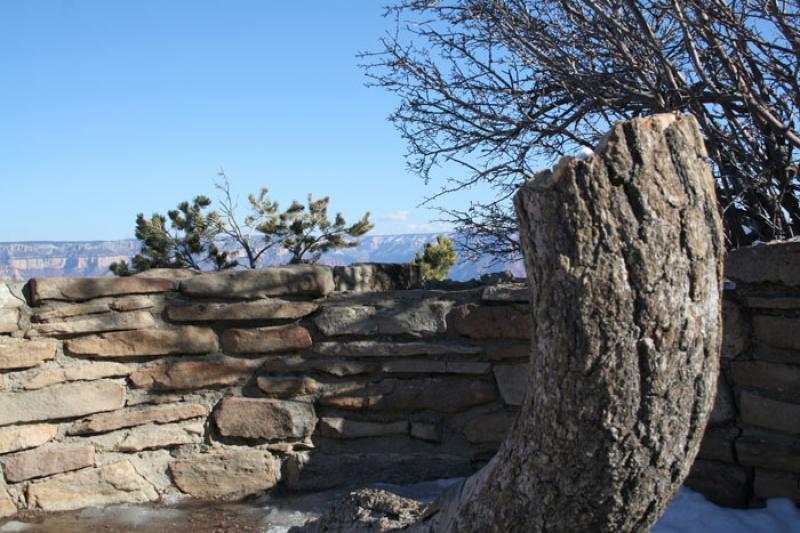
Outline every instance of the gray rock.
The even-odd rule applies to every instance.
[[[720,374],[717,385],[717,393],[714,404],[709,419],[709,424],[720,424],[734,421],[736,417],[736,410],[733,392],[724,375]]]
[[[696,460],[685,482],[686,486],[702,494],[711,502],[728,507],[745,507],[749,499],[748,477],[746,469],[740,467],[702,460]]]
[[[428,336],[445,333],[447,329],[447,316],[454,302],[446,301],[434,301],[424,300],[424,301],[388,309],[382,310],[378,317],[378,330],[381,335],[409,335],[417,337]]]
[[[336,342],[327,342],[317,343],[314,347],[315,352],[322,355],[361,357],[381,357],[427,355],[474,355],[483,352],[483,347],[470,344],[446,341],[442,342],[424,342],[420,341],[404,342],[396,342],[374,341]]]
[[[180,291],[188,296],[201,297],[237,299],[254,299],[272,296],[288,295],[325,296],[334,290],[332,268],[318,265],[292,265],[290,266],[271,267],[255,270],[242,270],[208,273],[182,280],[180,284]]]
[[[528,303],[530,299],[528,288],[526,283],[502,283],[504,284],[491,285],[484,288],[481,295],[482,301],[493,302],[518,303]]]
[[[732,251],[727,255],[725,267],[725,274],[727,278],[738,283],[747,284],[763,284],[768,283],[792,286],[800,286],[800,271],[797,267],[800,262],[800,237],[788,240],[737,249]]]
[[[800,403],[800,367],[776,363],[760,361],[735,361],[730,364],[734,386],[753,388],[769,392],[769,394],[779,399]]]
[[[756,426],[791,434],[800,434],[800,405],[791,403],[778,401],[751,393],[747,391],[741,391],[739,397],[741,418],[743,422]]]
[[[527,388],[528,380],[530,373],[530,365],[526,363],[525,364],[503,365],[496,365],[493,370],[496,381],[502,397],[505,403],[512,406],[521,406],[524,400]]]
[[[320,433],[324,436],[347,439],[354,438],[376,437],[390,435],[407,435],[409,432],[409,422],[404,420],[387,423],[354,420],[337,417],[323,417],[320,421]]]
[[[794,318],[760,315],[758,315],[753,318],[753,332],[756,339],[776,348],[788,350],[800,351],[800,318]]]
[[[375,320],[376,308],[369,306],[329,306],[324,308],[313,320],[317,328],[326,336],[349,335],[373,335],[378,333],[378,324]]]
[[[373,263],[369,264],[356,264],[348,266],[340,266],[334,267],[335,286],[337,291],[369,292],[403,290],[415,288],[421,283],[421,278],[419,267],[407,263],[403,264],[381,263]]]

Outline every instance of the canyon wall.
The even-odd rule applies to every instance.
[[[361,265],[348,267],[303,266],[204,274],[181,271],[158,271],[130,278],[36,278],[25,284],[0,284],[0,516],[22,509],[60,510],[115,503],[157,501],[162,498],[238,499],[280,486],[301,491],[372,481],[401,482],[469,475],[492,457],[521,406],[527,385],[530,330],[527,289],[523,283],[453,284],[437,289],[418,289],[418,272],[408,265]],[[724,307],[725,335],[718,400],[701,451],[687,484],[721,504],[743,506],[767,497],[800,498],[800,327],[800,241],[735,251],[728,260],[729,285]]]

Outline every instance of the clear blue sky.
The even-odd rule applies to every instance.
[[[262,0],[0,0],[0,241],[117,239],[132,237],[135,213],[163,212],[195,194],[214,195],[213,182],[222,165],[241,196],[266,185],[284,205],[309,193],[332,196],[332,208],[353,219],[366,210],[372,211],[377,234],[443,230],[429,223],[437,214],[414,206],[435,189],[405,170],[405,144],[386,118],[398,101],[380,88],[366,88],[356,52],[376,48],[378,40],[391,23],[382,17],[381,0],[302,1],[278,2]]]

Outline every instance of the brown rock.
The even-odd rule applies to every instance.
[[[767,469],[787,472],[800,473],[800,439],[773,433],[746,430],[736,441],[735,446],[740,465],[760,467]]]
[[[222,400],[215,411],[214,417],[221,434],[225,436],[272,440],[287,439],[300,439],[310,436],[314,429],[315,419],[313,406],[307,403],[277,400],[273,399],[245,398],[236,398],[230,397]]]
[[[740,394],[740,410],[741,418],[745,423],[765,428],[793,434],[800,434],[800,405],[770,399],[743,390]]]
[[[219,361],[199,361],[168,363],[143,368],[131,374],[130,379],[135,387],[156,391],[177,390],[189,390],[238,384],[248,379],[264,361],[258,360],[244,360],[226,359]]]
[[[149,328],[157,325],[150,312],[132,312],[130,313],[111,313],[84,319],[62,322],[55,322],[39,325],[31,331],[37,334],[47,336],[58,336],[85,333],[132,330]]]
[[[800,475],[773,471],[756,468],[754,479],[754,495],[758,498],[768,499],[775,498],[787,498],[792,499],[796,502],[800,501]]]
[[[14,308],[0,308],[0,333],[12,333],[18,330],[19,311]]]
[[[127,376],[132,370],[126,365],[114,362],[98,361],[93,362],[62,368],[54,368],[41,370],[18,384],[22,388],[28,390],[40,389],[52,385],[72,381],[94,380],[109,377],[116,377]]]
[[[351,342],[327,342],[317,343],[314,348],[315,352],[322,355],[358,357],[381,357],[427,355],[472,355],[481,353],[483,349],[479,346],[464,343],[444,342],[422,342],[418,341],[406,342],[359,341]]]
[[[37,447],[53,439],[56,435],[58,430],[58,426],[50,424],[42,424],[38,425],[30,425],[0,429],[0,454],[5,454],[11,452]]]
[[[6,486],[1,475],[0,477],[0,518],[4,518],[15,514],[17,510],[15,505],[9,495],[6,489]]]
[[[405,420],[388,423],[386,423],[352,420],[336,417],[325,417],[320,420],[320,431],[323,436],[348,439],[355,438],[376,437],[390,435],[407,435],[409,432],[409,422]]]
[[[17,308],[23,306],[26,302],[19,292],[16,296],[14,293],[16,292],[12,287],[5,283],[0,282],[0,308]]]
[[[233,354],[255,354],[270,353],[280,351],[303,350],[311,347],[312,341],[308,331],[302,327],[280,327],[270,327],[246,329],[227,329],[222,336],[222,345],[224,353]]]
[[[37,305],[40,301],[49,300],[81,301],[106,296],[115,296],[127,294],[141,294],[166,292],[175,290],[177,284],[172,280],[157,278],[127,277],[102,277],[100,278],[34,278],[30,280],[30,288],[33,304]]]
[[[203,417],[208,414],[208,410],[204,405],[195,403],[175,403],[125,409],[108,413],[98,414],[76,422],[67,431],[68,435],[77,435],[99,433],[151,423],[157,423],[161,424],[194,418]]]
[[[732,251],[727,255],[725,267],[725,274],[728,279],[743,284],[751,283],[756,284],[769,283],[800,286],[800,271],[797,267],[800,262],[800,239],[795,238],[790,240],[742,248]]]
[[[731,363],[731,373],[734,385],[741,387],[755,388],[765,391],[777,398],[800,403],[800,368],[795,366],[759,361],[737,361]]]
[[[88,470],[62,475],[30,485],[27,492],[29,507],[33,509],[41,509],[47,511],[63,511],[92,506],[100,506],[124,503],[144,503],[158,500],[158,494],[152,485],[136,472],[130,462],[124,461]]]
[[[130,296],[113,299],[110,305],[111,309],[121,312],[152,308],[154,305],[153,297],[149,296],[140,296]]]
[[[272,488],[278,481],[279,473],[274,462],[268,453],[254,450],[244,450],[240,451],[228,451],[212,454],[199,454],[188,459],[176,461],[170,464],[169,469],[178,488],[196,498],[207,499],[239,499]]]
[[[0,411],[0,426],[21,422],[31,422],[79,417],[89,414],[123,408],[125,401],[125,387],[119,383],[104,380],[99,381],[58,385],[35,391],[0,394],[0,405],[4,406]]]
[[[300,396],[312,395],[316,393],[320,390],[320,383],[311,377],[305,376],[260,376],[257,380],[257,385],[263,392],[269,396],[282,398]]]
[[[276,299],[270,299],[265,301],[226,303],[195,303],[184,305],[167,306],[167,315],[170,320],[181,322],[216,321],[238,321],[278,319],[297,319],[309,315],[318,309],[318,304],[307,302],[295,302]]]
[[[493,370],[494,374],[499,390],[504,401],[507,405],[516,406],[521,406],[524,400],[527,388],[528,380],[530,373],[530,365],[526,363],[525,364],[505,365],[496,365]]]
[[[290,265],[292,266],[269,267],[256,270],[242,270],[207,273],[181,281],[180,288],[181,292],[190,296],[201,297],[238,299],[254,299],[272,296],[289,295],[325,296],[334,290],[332,268],[318,265]]]
[[[3,460],[6,479],[13,482],[18,482],[30,479],[47,476],[93,466],[95,465],[94,446],[74,446],[52,445],[11,455]]]
[[[711,460],[731,464],[737,464],[734,452],[734,440],[738,437],[739,431],[737,428],[729,427],[724,428],[707,428],[702,440],[697,457],[701,459]]]
[[[111,308],[109,302],[92,302],[80,304],[59,304],[36,308],[31,317],[32,321],[37,322],[48,322],[76,316],[98,314],[110,312]]]
[[[530,339],[532,323],[527,307],[505,306],[479,306],[472,304],[456,307],[449,316],[453,326],[459,334],[474,339],[518,339],[525,340]]]
[[[174,280],[181,280],[200,275],[203,272],[188,268],[153,268],[134,274],[134,277],[139,278],[160,278]]]
[[[204,433],[203,423],[192,423],[190,424],[172,424],[158,425],[152,424],[138,427],[124,432],[124,437],[112,447],[112,451],[129,453],[152,449],[160,449],[189,444],[198,444],[202,442]]]
[[[216,336],[210,328],[191,326],[184,326],[179,328],[166,330],[156,329],[115,332],[88,336],[65,341],[65,348],[69,353],[99,357],[131,357],[165,355],[200,354],[211,353],[217,351],[217,341]]]
[[[753,330],[755,338],[775,348],[790,350],[800,350],[800,318],[793,318],[759,315],[753,317]]]
[[[50,339],[45,339],[27,340],[16,338],[0,338],[0,370],[28,368],[38,366],[44,362],[55,358],[58,348],[58,342]]]

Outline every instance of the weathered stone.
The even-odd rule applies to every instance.
[[[409,422],[405,420],[388,423],[374,422],[354,420],[335,417],[325,417],[320,420],[320,431],[323,436],[346,439],[384,436],[389,435],[407,435],[409,432]]]
[[[151,423],[157,423],[161,424],[205,416],[209,413],[205,405],[194,403],[175,403],[125,409],[108,413],[98,414],[76,422],[67,430],[67,434],[74,435],[101,433],[123,428],[131,427]]]
[[[493,444],[500,445],[517,416],[517,412],[504,410],[499,412],[483,413],[469,419],[469,421],[464,425],[463,432],[468,441],[478,444]]]
[[[421,282],[420,270],[418,266],[407,263],[372,263],[368,264],[356,264],[348,266],[338,266],[334,268],[335,287],[337,291],[367,292],[405,290],[417,287]]]
[[[456,307],[450,314],[449,318],[456,331],[461,335],[474,339],[518,339],[525,340],[530,339],[532,324],[530,314],[526,306],[519,307],[506,305],[502,306],[479,306],[472,304]]]
[[[6,479],[13,482],[18,482],[30,479],[52,475],[93,466],[95,465],[94,446],[75,446],[53,445],[15,454],[3,459],[4,470]]]
[[[749,501],[748,478],[746,469],[735,466],[703,460],[696,460],[685,482],[686,486],[702,494],[709,500],[716,504],[728,507],[745,507]]]
[[[136,295],[134,296],[129,296],[113,299],[110,304],[111,309],[121,312],[153,308],[154,304],[153,296]]]
[[[345,409],[382,410],[396,411],[407,410],[430,410],[444,412],[456,412],[465,408],[490,402],[498,398],[494,384],[481,379],[449,378],[442,378],[425,378],[401,380],[395,379],[385,379],[376,384],[366,384],[355,390],[324,397],[319,401],[324,405]]]
[[[235,321],[296,319],[304,317],[317,310],[318,304],[307,302],[297,302],[274,299],[260,301],[225,303],[193,303],[181,305],[172,305],[167,307],[167,315],[170,320],[181,322],[221,321]]]
[[[61,368],[42,369],[24,381],[19,382],[20,387],[27,390],[40,389],[52,385],[72,381],[85,381],[111,377],[127,376],[132,370],[126,365],[114,362],[100,361]]]
[[[38,366],[44,362],[55,358],[58,348],[58,342],[50,339],[45,339],[27,340],[16,338],[0,338],[0,370],[28,368]]]
[[[203,441],[204,429],[202,423],[194,423],[190,424],[173,424],[157,425],[153,424],[137,427],[126,432],[124,438],[113,446],[113,451],[122,452],[136,452],[144,450],[166,448],[188,444],[199,444]]]
[[[708,424],[720,424],[733,421],[736,416],[736,410],[733,392],[724,375],[720,374],[717,385],[717,391],[714,405],[710,414]]]
[[[101,277],[99,278],[34,278],[30,280],[30,290],[34,305],[45,300],[81,301],[100,297],[133,294],[159,293],[175,290],[176,286],[176,281],[160,278],[126,277]]]
[[[133,330],[151,328],[157,324],[149,312],[139,311],[140,312],[104,314],[99,316],[77,320],[61,322],[55,322],[38,325],[30,332],[46,336],[58,336],[85,333],[95,333],[99,332]]]
[[[129,378],[135,387],[156,391],[179,390],[192,390],[210,387],[215,387],[233,385],[246,381],[264,361],[258,360],[244,360],[226,359],[219,361],[194,361],[167,363],[143,368],[131,374]]]
[[[754,478],[754,495],[758,498],[768,499],[775,498],[788,498],[792,499],[796,502],[800,501],[800,475],[773,471],[756,468]]]
[[[139,278],[160,278],[174,280],[182,280],[203,274],[200,271],[188,268],[153,268],[134,274],[134,277]]]
[[[317,343],[314,348],[315,352],[322,355],[361,357],[381,357],[427,355],[472,355],[481,353],[483,349],[479,346],[469,344],[450,342],[422,342],[418,341],[406,342],[358,341],[351,342],[327,342]]]
[[[314,319],[314,324],[326,336],[347,335],[374,335],[378,333],[378,324],[375,319],[376,311],[375,307],[367,306],[330,306],[324,308]]]
[[[409,335],[417,337],[434,335],[444,333],[447,329],[447,316],[454,302],[444,301],[423,301],[412,304],[408,304],[382,310],[378,316],[378,332],[383,335]]]
[[[438,360],[428,359],[405,359],[382,362],[381,366],[382,373],[447,373],[447,362]]]
[[[523,283],[511,283],[507,284],[500,284],[488,286],[484,288],[481,294],[481,300],[489,302],[520,303],[529,303],[530,297],[527,284]]]
[[[755,360],[779,363],[784,363],[794,365],[800,365],[800,350],[789,350],[776,348],[760,341],[754,341],[753,357]]]
[[[269,327],[246,329],[228,329],[222,335],[222,345],[224,353],[233,354],[262,354],[280,351],[303,350],[311,347],[312,341],[309,333],[305,328],[293,326],[289,327],[277,326],[279,327]]]
[[[752,425],[787,433],[800,434],[800,405],[769,399],[743,390],[740,394],[740,410],[741,418],[744,422]]]
[[[29,508],[48,511],[61,511],[77,509],[90,506],[99,506],[126,503],[144,503],[158,500],[158,494],[154,487],[135,471],[130,462],[124,461],[88,470],[62,475],[30,485],[27,492]]]
[[[732,251],[727,255],[725,267],[725,274],[727,278],[738,283],[769,284],[780,284],[792,286],[800,286],[800,270],[797,266],[800,262],[800,239],[795,239],[741,248]]]
[[[750,334],[750,328],[746,320],[741,306],[727,298],[723,299],[722,316],[723,314],[723,340],[721,353],[722,357],[733,359],[743,352],[748,346]]]
[[[310,436],[314,429],[315,419],[313,406],[307,403],[255,398],[238,398],[230,397],[222,400],[215,411],[214,418],[221,434],[225,436],[272,440],[289,439],[300,439]]]
[[[77,316],[107,313],[111,311],[111,305],[107,302],[90,302],[81,304],[64,304],[35,308],[31,318],[33,322],[49,322]]]
[[[25,301],[19,297],[15,296],[9,286],[5,283],[0,282],[0,308],[15,308],[22,307],[25,303]]]
[[[746,430],[736,441],[735,446],[740,465],[760,467],[773,470],[789,472],[800,473],[800,438],[794,438],[779,434]]]
[[[0,411],[0,426],[21,422],[31,422],[78,417],[93,413],[115,410],[125,406],[125,387],[118,383],[106,380],[90,382],[58,385],[35,391],[0,394],[0,403],[3,407]]]
[[[290,397],[312,395],[318,392],[321,388],[321,384],[313,378],[306,376],[260,376],[257,380],[258,387],[268,396],[284,398]]]
[[[510,342],[495,342],[486,346],[486,352],[489,359],[494,360],[519,359],[529,359],[531,348],[528,343]]]
[[[410,428],[410,435],[415,438],[428,441],[437,442],[441,442],[442,435],[440,426],[436,424],[420,422],[412,422]]]
[[[314,370],[337,376],[349,376],[379,371],[380,365],[376,362],[370,362],[334,359],[311,359],[305,356],[293,355],[291,356],[272,356],[266,359],[262,369],[266,373],[275,374],[308,372]]]
[[[800,309],[800,297],[780,296],[763,296],[743,295],[742,298],[746,306],[751,309],[766,310],[796,310]]]
[[[388,491],[376,489],[360,489],[345,496],[328,509],[318,518],[300,527],[290,528],[290,533],[360,532],[384,532],[404,530],[422,518],[425,507],[422,502],[400,496]]]
[[[93,335],[65,341],[65,348],[69,353],[99,357],[131,357],[165,355],[201,354],[211,353],[217,351],[217,337],[210,328],[191,326],[184,326],[176,329],[153,329],[116,332]]]
[[[4,454],[21,450],[37,447],[50,441],[56,436],[58,429],[57,425],[47,424],[41,424],[37,425],[30,425],[0,429],[0,454]]]
[[[273,296],[288,295],[326,296],[334,290],[332,268],[318,265],[292,265],[265,268],[256,270],[242,270],[207,273],[183,280],[180,284],[181,292],[190,296],[201,297],[238,299],[255,299]]]
[[[491,364],[484,362],[460,361],[446,361],[446,372],[456,374],[483,374],[488,373],[491,369]]]
[[[800,402],[800,367],[775,363],[758,361],[739,361],[731,363],[731,373],[734,385],[741,387],[751,387],[766,391],[778,398],[796,402]]]
[[[697,458],[716,461],[732,464],[736,464],[734,449],[734,440],[738,437],[739,429],[731,426],[723,428],[707,428],[702,440]]]
[[[800,318],[792,318],[772,316],[758,315],[753,317],[753,332],[755,337],[759,340],[779,349],[794,350],[800,350]]]
[[[3,480],[2,476],[0,476],[0,518],[3,518],[14,515],[17,511],[16,506],[6,490],[6,486]]]
[[[206,499],[239,499],[271,488],[278,482],[279,472],[271,456],[265,452],[253,450],[242,450],[208,454],[200,454],[187,459],[173,462],[169,468],[175,482],[179,489],[197,498]]]
[[[527,390],[528,378],[530,374],[530,365],[526,363],[525,364],[505,365],[495,365],[493,371],[499,390],[504,401],[507,405],[518,406],[522,405]]]
[[[18,330],[19,311],[15,308],[0,308],[0,333],[12,333]]]

